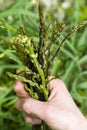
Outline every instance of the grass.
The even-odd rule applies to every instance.
[[[68,40],[67,41],[63,49],[62,47],[58,58],[56,58],[53,66],[52,67],[52,74],[63,79],[67,86],[73,98],[77,104],[78,106],[85,115],[87,115],[87,51],[86,53],[87,47],[86,41],[87,33],[87,28],[82,28],[84,29],[80,29],[80,31],[74,34],[73,37]],[[5,72],[10,70],[10,71],[14,72],[17,67],[22,65],[22,63],[18,58],[17,60],[17,55],[13,55],[12,53],[8,53],[5,58],[0,58],[0,129],[3,130],[7,130],[7,129],[11,130],[15,129],[17,130],[21,130],[25,129],[26,130],[31,129],[31,126],[25,123],[21,114],[14,108],[14,104],[17,99],[17,98],[13,90],[13,88],[14,80],[10,80],[6,75]],[[5,18],[8,23],[14,27],[18,28],[20,24],[21,25],[24,25],[26,30],[33,38],[37,45],[38,41],[38,35],[39,31],[38,20],[38,13],[35,5],[33,5],[31,0],[18,0],[6,9],[0,12],[0,17],[1,17]],[[81,21],[87,18],[86,14],[83,18],[85,8],[85,4],[83,2],[83,4],[77,0],[76,0],[72,8],[70,11],[64,10],[66,14],[67,20],[65,18],[65,22],[68,26],[64,33],[66,33],[71,26],[75,25]],[[1,29],[0,30],[0,52],[8,48],[2,41],[4,38],[6,42],[13,34],[8,30],[8,31]],[[8,58],[10,55],[11,59],[15,59],[16,60],[15,64],[9,59]],[[60,42],[63,36],[61,34]],[[53,51],[55,51],[56,45]],[[60,76],[59,75],[63,74],[64,75]]]

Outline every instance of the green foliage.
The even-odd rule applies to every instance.
[[[69,38],[68,37],[71,33],[70,28],[74,25],[85,19],[87,19],[86,16],[81,15],[85,12],[80,9],[83,7],[85,11],[85,5],[78,1],[79,0],[75,1],[74,6],[73,6],[71,11],[65,11],[67,14],[67,20],[65,20],[66,25],[67,24],[66,28],[64,28],[64,24],[60,24],[56,22],[49,25],[49,23],[45,24],[46,28],[44,28],[44,24],[41,19],[43,19],[43,16],[40,20],[40,24],[43,28],[40,28],[40,33],[39,35],[38,14],[36,9],[36,5],[33,5],[31,0],[18,0],[6,9],[0,12],[0,17],[2,17],[7,21],[4,21],[0,22],[0,129],[2,130],[6,130],[9,128],[10,130],[15,129],[19,130],[26,129],[24,130],[30,129],[31,126],[27,125],[24,121],[22,115],[18,112],[15,109],[13,105],[16,102],[17,98],[14,92],[13,93],[13,88],[14,80],[10,78],[7,77],[6,72],[12,77],[16,79],[19,79],[27,83],[31,86],[35,86],[37,89],[33,90],[34,91],[40,90],[41,93],[44,91],[39,88],[44,86],[44,81],[46,77],[50,74],[63,79],[67,85],[68,88],[73,98],[76,102],[79,107],[86,116],[87,114],[87,87],[86,89],[87,83],[87,51],[86,53],[87,47],[86,40],[87,34],[87,30],[86,28],[80,29],[78,33],[76,33],[71,37],[73,38]],[[19,55],[25,53],[28,55],[30,60],[32,59],[34,63],[34,70],[32,71],[29,67],[31,66],[25,66],[23,59],[27,59],[23,56],[27,56],[25,55]],[[24,46],[27,47],[24,43],[26,43],[26,40],[23,42],[25,36],[28,41],[28,45],[32,43],[34,45],[28,46],[28,52],[24,51],[24,48],[22,52],[22,49]],[[27,89],[33,98],[38,98],[38,95],[34,92],[33,94],[30,88],[28,88],[25,84],[25,89]],[[48,58],[44,55],[45,49],[47,49],[48,48],[50,53],[48,62],[47,61],[48,65],[46,63],[47,59],[44,58]],[[27,79],[23,77],[24,74],[29,75],[33,74],[31,73],[35,74],[33,76],[33,82],[31,82],[32,80]],[[68,38],[66,42],[66,44],[61,47],[63,43],[63,38],[65,42],[66,38]],[[44,79],[40,78],[43,77],[43,69],[45,73],[46,74]],[[39,82],[35,82],[36,77],[41,80]],[[75,28],[81,25],[80,23],[79,25],[74,28],[71,30],[77,30],[77,28]],[[21,46],[17,46],[21,43],[20,42],[22,43]],[[19,39],[20,40],[19,44],[17,45]],[[38,43],[40,44],[39,48],[36,47],[38,47]],[[15,50],[17,51],[17,53],[12,51]],[[46,42],[46,44],[44,47],[44,42]],[[44,61],[44,65],[42,67],[42,65]],[[19,75],[13,75],[15,73]],[[53,60],[55,62],[52,64]],[[25,28],[25,31],[22,29]],[[60,52],[59,54],[59,50],[60,48]],[[57,54],[54,52],[58,52]],[[31,52],[31,56],[29,55]],[[34,73],[32,72],[34,71],[36,72]],[[49,72],[46,71],[49,70]],[[71,14],[68,13],[70,12]],[[72,13],[72,18],[71,16]],[[44,38],[45,35],[45,40]],[[36,54],[38,53],[39,55]],[[58,58],[57,56],[58,53]],[[28,60],[27,63],[29,62]],[[39,65],[39,70],[38,68]],[[46,66],[47,68],[44,67]],[[37,75],[40,74],[39,76]],[[45,86],[46,88],[46,83]],[[38,55],[38,59],[37,58]]]

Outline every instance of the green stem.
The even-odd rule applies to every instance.
[[[48,125],[43,122],[42,124],[38,125],[34,125],[32,126],[32,130],[52,130],[47,126]]]
[[[6,72],[6,73],[8,76],[17,80],[24,81],[22,82],[28,83],[32,86],[34,87],[34,86],[38,88],[38,84],[30,80],[28,80],[25,78],[21,76],[15,74],[9,73],[11,72]]]
[[[46,101],[48,98],[48,92],[46,88],[46,82],[44,73],[40,66],[40,64],[38,62],[37,57],[34,53],[33,47],[28,44],[29,45],[28,48],[28,52],[27,52],[32,59],[32,61],[36,67],[39,74],[41,78],[42,82],[42,87],[41,85],[45,98]]]
[[[41,130],[41,125],[33,125],[32,128],[32,130]]]

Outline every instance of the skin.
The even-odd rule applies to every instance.
[[[50,95],[47,102],[42,102],[34,99],[30,97],[30,96],[24,89],[24,84],[22,82],[18,81],[17,80],[14,88],[14,92],[15,91],[19,98],[19,99],[16,103],[16,108],[23,113],[24,118],[27,123],[34,124],[39,124],[43,121],[42,120],[53,130],[87,130],[87,121],[86,119],[80,111],[74,102],[69,93],[64,83],[59,79],[55,79],[51,81],[50,82],[48,86],[49,92],[50,90]]]

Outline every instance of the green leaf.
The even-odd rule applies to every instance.
[[[7,54],[12,52],[16,52],[14,50],[10,50],[8,49],[6,50],[0,54],[0,60],[2,58]]]

